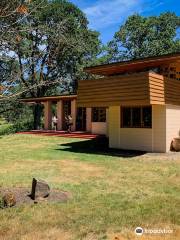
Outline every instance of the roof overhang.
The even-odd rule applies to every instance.
[[[119,62],[101,65],[84,68],[84,71],[88,73],[99,75],[107,76],[110,75],[121,74],[121,73],[137,71],[148,68],[152,68],[172,63],[173,62],[180,62],[180,53],[177,53],[173,54],[169,54],[160,56],[150,57],[134,60]]]
[[[42,103],[48,101],[57,102],[55,101],[64,100],[72,100],[77,98],[77,95],[60,95],[62,96],[58,95],[60,96],[54,96],[44,97],[34,98],[30,98],[20,99],[21,102],[28,103]]]

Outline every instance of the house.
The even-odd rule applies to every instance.
[[[113,148],[139,150],[154,152],[166,152],[170,150],[171,141],[175,137],[179,136],[180,126],[180,53],[172,54],[141,59],[108,64],[85,68],[85,71],[92,74],[98,75],[99,79],[89,80],[83,80],[79,81],[77,95],[44,97],[40,99],[26,99],[25,102],[40,102],[44,104],[45,114],[45,129],[49,129],[51,126],[52,113],[51,115],[51,106],[53,102],[57,104],[58,128],[61,131],[64,127],[64,116],[67,112],[71,113],[74,120],[73,126],[73,130],[82,130],[98,134],[104,134],[108,136],[109,140],[109,147]]]
[[[109,147],[114,148],[141,150],[155,152],[165,152],[169,151],[171,142],[173,138],[179,136],[180,124],[180,54],[171,54],[162,56],[109,64],[105,65],[87,68],[84,70],[90,73],[103,76],[104,77],[96,80],[80,81],[78,91],[78,106],[89,108],[95,108],[99,109],[106,108],[107,113],[106,116],[106,133],[109,138]],[[105,126],[99,123],[98,127],[102,130]]]

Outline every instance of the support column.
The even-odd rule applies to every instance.
[[[92,128],[92,119],[91,121],[92,115],[92,109],[90,108],[86,108],[86,130],[87,132],[91,132]]]
[[[52,111],[51,107],[52,105],[51,101],[46,101],[44,104],[44,126],[45,130],[51,130],[52,126]]]
[[[57,120],[58,118],[57,126],[57,130],[62,130],[63,126],[63,101],[61,100],[60,99],[57,103]]]
[[[71,131],[75,131],[76,129],[76,111],[77,113],[76,109],[77,111],[76,106],[76,99],[75,99],[71,101],[71,115],[73,120],[73,124],[71,129],[73,130]]]

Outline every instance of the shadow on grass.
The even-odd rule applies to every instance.
[[[55,150],[59,150],[67,152],[80,153],[94,154],[101,155],[113,156],[120,157],[129,158],[133,157],[140,156],[144,155],[146,152],[139,151],[127,150],[113,149],[108,147],[108,139],[106,138],[97,138],[97,139],[81,141],[74,142],[62,144],[60,144],[60,148]]]

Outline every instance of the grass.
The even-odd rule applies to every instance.
[[[50,183],[52,188],[56,188],[72,192],[73,198],[67,203],[52,204],[44,203],[39,205],[18,207],[4,210],[0,210],[0,239],[7,240],[13,239],[14,240],[39,240],[44,239],[61,240],[100,240],[111,239],[115,240],[134,239],[180,239],[180,216],[179,212],[180,206],[180,156],[172,160],[170,156],[148,155],[138,156],[129,155],[125,156],[117,152],[103,151],[94,148],[93,142],[84,140],[53,137],[45,137],[26,135],[9,135],[0,138],[0,186],[5,187],[31,187],[31,181],[33,177],[41,178],[46,180]],[[150,229],[159,228],[173,229],[173,234],[161,235],[145,235],[140,238],[134,235],[134,229],[138,226]]]

